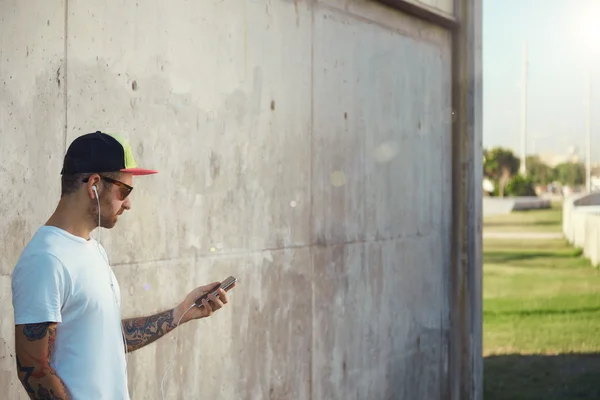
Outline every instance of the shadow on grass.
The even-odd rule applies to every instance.
[[[500,317],[515,316],[519,317],[540,316],[569,315],[579,314],[594,313],[600,312],[600,307],[581,307],[583,308],[567,309],[569,308],[561,309],[539,309],[525,310],[503,311],[484,311],[484,317]],[[599,381],[600,383],[600,376]]]
[[[561,221],[559,220],[545,220],[527,221],[529,220],[523,221],[505,220],[503,221],[485,221],[483,225],[487,228],[494,227],[499,227],[512,226],[516,227],[523,226],[555,226],[560,227]]]
[[[491,356],[484,358],[484,400],[596,400],[600,399],[600,354],[562,354],[554,356],[548,355],[511,355]]]
[[[581,251],[577,249],[573,250],[560,252],[554,251],[514,251],[510,252],[506,251],[484,251],[484,263],[493,263],[497,264],[506,263],[517,261],[529,260],[539,258],[568,259],[575,259],[581,255]]]

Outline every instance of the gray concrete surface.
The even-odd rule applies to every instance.
[[[486,216],[503,215],[511,213],[512,211],[516,211],[536,209],[545,209],[551,207],[551,200],[546,198],[536,197],[507,197],[503,198],[493,197],[483,197],[483,215]]]
[[[600,193],[574,195],[566,199],[563,204],[563,231],[565,236],[573,245],[583,249],[584,256],[588,258],[594,266],[600,265]]]
[[[209,319],[181,327],[177,350],[172,335],[128,356],[132,399],[160,399],[160,382],[175,349],[175,363],[166,385],[168,399],[481,399],[480,325],[480,262],[478,255],[481,219],[480,193],[471,190],[479,170],[481,133],[480,76],[472,71],[480,62],[480,0],[459,0],[464,21],[474,24],[456,40],[467,56],[460,61],[460,74],[471,74],[467,80],[452,74],[452,33],[373,2],[344,0],[258,2],[136,2],[108,1],[85,3],[62,0],[0,1],[0,169],[0,253],[0,386],[8,399],[26,399],[15,372],[10,276],[19,254],[39,225],[44,223],[59,200],[61,159],[69,143],[80,134],[100,130],[122,133],[130,139],[139,164],[161,170],[159,175],[136,179],[133,206],[114,230],[101,234],[121,286],[124,317],[149,314],[174,306],[195,286],[234,275],[240,278],[228,308]],[[417,2],[446,14],[456,9],[451,0]],[[452,136],[452,118],[459,118],[464,134]],[[452,84],[463,98],[453,114]],[[472,149],[470,153],[453,155],[452,148]],[[463,178],[451,176],[454,162]]]
[[[560,239],[564,237],[563,233],[545,232],[483,232],[483,238],[496,239]]]

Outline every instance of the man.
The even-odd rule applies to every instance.
[[[228,295],[221,289],[210,294],[201,307],[193,306],[194,302],[204,294],[212,292],[218,282],[196,288],[175,308],[151,316],[122,320],[120,312],[120,290],[101,243],[90,237],[90,232],[96,228],[113,228],[123,212],[131,209],[132,176],[153,174],[158,172],[137,168],[130,148],[126,140],[118,136],[96,132],[79,137],[70,146],[65,157],[62,172],[62,194],[56,210],[44,226],[40,227],[24,250],[13,272],[12,279],[12,292],[15,317],[15,340],[18,377],[31,399],[46,399],[119,400],[128,398],[125,350],[131,352],[146,346],[174,329],[178,324],[209,316],[228,302]]]

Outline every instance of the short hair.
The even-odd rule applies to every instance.
[[[93,175],[93,173],[80,173],[76,174],[63,174],[61,178],[61,197],[75,193],[79,188],[83,182],[83,180]],[[106,172],[102,173],[97,173],[112,179],[119,179],[121,174],[120,172]],[[102,180],[103,188],[108,190],[112,190],[112,184]]]

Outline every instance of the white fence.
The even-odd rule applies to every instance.
[[[564,200],[563,207],[563,232],[568,241],[575,246],[583,249],[583,253],[585,257],[590,259],[591,263],[595,266],[600,265],[600,247],[599,243],[600,233],[600,193],[594,193],[587,195],[574,195]]]

